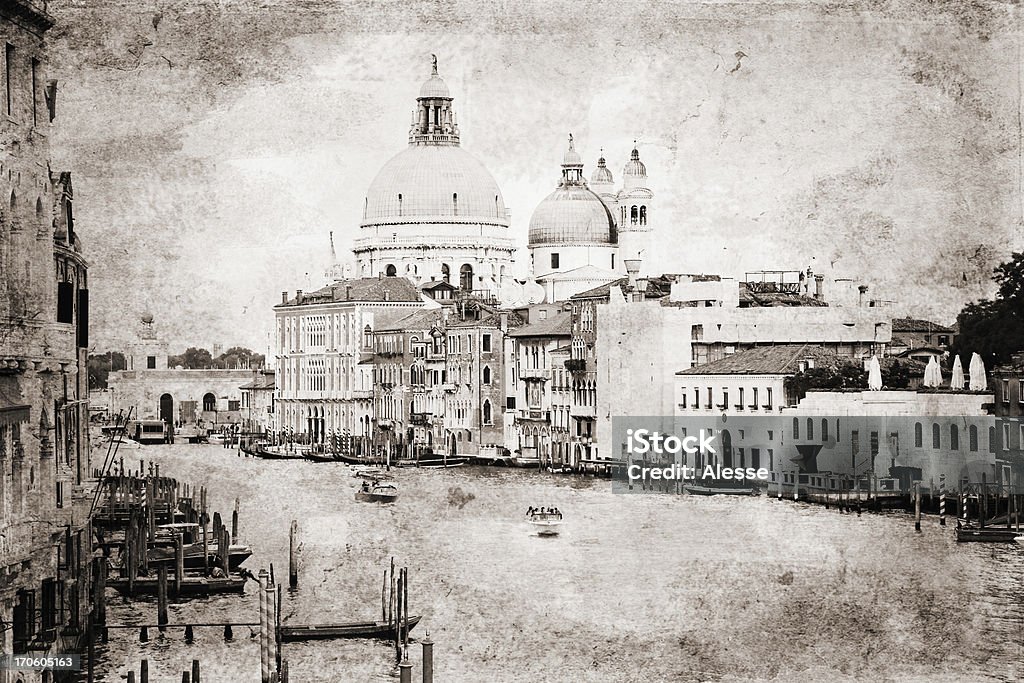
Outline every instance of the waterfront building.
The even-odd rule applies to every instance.
[[[995,400],[994,411],[997,416],[1019,417],[1024,416],[1024,353],[1017,353],[1012,356],[1010,361],[1004,364],[993,367],[990,373],[991,377],[990,386],[994,386]]]
[[[188,369],[168,366],[168,345],[157,333],[153,317],[147,314],[142,317],[138,339],[130,345],[125,357],[126,369],[111,372],[108,378],[110,411],[114,414],[131,412],[132,419],[158,419],[173,427],[194,426],[209,429],[238,425],[242,422],[241,402],[242,394],[241,385],[252,379],[252,370],[243,368],[233,369]]]
[[[955,340],[956,334],[952,328],[941,324],[926,320],[906,317],[893,319],[892,324],[893,337],[890,350],[891,354],[918,358],[927,363],[929,354],[941,357],[949,348]]]
[[[273,434],[277,432],[275,396],[275,370],[259,369],[252,372],[252,381],[240,387],[241,393],[241,423],[243,431],[267,434]]]
[[[91,598],[91,537],[89,517],[92,494],[92,467],[88,430],[88,268],[73,212],[74,197],[70,172],[51,172],[49,138],[56,113],[56,81],[48,81],[45,35],[54,22],[41,3],[13,0],[0,4],[0,38],[5,46],[6,89],[0,95],[3,156],[0,160],[0,192],[4,198],[0,219],[0,655],[25,654],[40,657],[74,652],[87,625]],[[0,681],[42,682],[53,677],[52,671],[21,672],[0,670]]]
[[[377,327],[423,307],[426,302],[416,287],[407,278],[380,276],[341,280],[309,294],[298,290],[292,299],[283,291],[281,303],[275,307],[276,373],[276,422],[283,435],[302,441],[326,444],[329,436],[340,435],[350,437],[360,452],[368,451],[373,430],[373,331]]]
[[[785,410],[783,424],[790,447],[783,469],[799,470],[804,485],[821,486],[826,475],[893,479],[893,488],[907,492],[915,480],[934,492],[942,475],[950,488],[966,484],[1020,485],[1023,473],[1015,422],[996,418],[991,413],[993,393],[949,390],[851,391],[810,390],[795,408]],[[785,482],[792,483],[792,473]],[[814,481],[802,476],[811,475]]]
[[[609,303],[597,306],[600,312],[596,320],[595,354],[600,361],[597,374],[597,440],[599,457],[618,457],[612,446],[611,421],[616,415],[673,416],[676,409],[676,373],[688,367],[703,365],[755,346],[786,343],[813,344],[847,357],[883,356],[891,337],[891,318],[884,307],[860,306],[828,306],[810,296],[793,299],[794,305],[740,305],[740,284],[733,280],[682,278],[671,286],[671,295],[652,300],[628,300],[620,288],[611,287]],[[643,279],[636,279],[638,288]]]
[[[445,358],[445,323],[451,309],[436,307],[405,314],[377,327],[373,332],[372,350],[373,422],[373,443],[376,448],[384,449],[398,457],[416,457],[432,453],[436,445],[441,450],[446,442],[444,431],[445,399],[442,386],[446,381]]]
[[[450,90],[438,73],[436,57],[430,75],[420,89],[408,136],[408,147],[385,164],[370,184],[364,202],[358,237],[353,247],[358,273],[365,277],[381,275],[407,277],[419,285],[434,279],[452,284],[468,292],[497,292],[505,278],[509,277],[516,245],[509,236],[510,217],[498,185],[486,167],[461,147],[460,131]]]
[[[517,311],[524,319],[524,324],[507,333],[512,342],[510,352],[512,401],[508,406],[516,411],[512,419],[516,435],[515,452],[518,459],[526,463],[537,462],[543,465],[578,466],[578,454],[572,453],[570,429],[571,374],[565,365],[570,356],[572,314],[561,304],[542,304]]]
[[[509,407],[509,358],[512,352],[509,335],[522,321],[517,313],[480,306],[473,311],[451,320],[447,330],[446,356],[447,378],[444,395],[446,404],[444,420],[449,453],[494,458],[506,455],[514,438],[514,406]]]

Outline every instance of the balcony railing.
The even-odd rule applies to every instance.
[[[565,361],[565,366],[568,371],[574,373],[586,372],[586,359],[571,359],[569,360]]]
[[[543,368],[525,368],[520,370],[520,378],[525,379],[549,379],[550,374],[550,370]]]

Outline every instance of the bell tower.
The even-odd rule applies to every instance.
[[[650,248],[651,222],[651,210],[653,202],[653,194],[649,188],[646,168],[640,157],[635,140],[630,159],[626,164],[623,171],[623,186],[618,195],[619,241],[619,249],[623,263],[627,260],[640,259],[645,264],[649,261],[645,252]]]

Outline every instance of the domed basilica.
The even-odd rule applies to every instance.
[[[498,185],[485,166],[460,147],[459,129],[449,89],[438,73],[435,56],[431,75],[420,90],[408,137],[409,146],[386,163],[369,186],[364,203],[359,234],[353,249],[359,274],[363,276],[405,276],[419,284],[432,279],[447,281],[463,290],[495,292],[510,274],[515,246],[508,234],[510,217]]]
[[[430,77],[421,86],[409,130],[408,147],[384,164],[368,188],[362,209],[360,233],[353,246],[358,276],[403,276],[420,285],[431,280],[445,281],[461,290],[496,295],[506,304],[558,301],[621,277],[629,260],[640,259],[649,239],[650,211],[653,195],[647,185],[647,172],[635,145],[622,173],[623,185],[618,192],[603,153],[588,183],[584,176],[584,165],[570,134],[557,188],[536,207],[529,224],[530,282],[517,282],[511,277],[515,244],[509,236],[510,217],[498,185],[486,167],[460,146],[459,128],[448,86],[438,73],[435,56]]]

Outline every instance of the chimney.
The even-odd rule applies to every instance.
[[[499,330],[503,332],[503,333],[507,331],[508,327],[508,311],[499,311]]]
[[[859,294],[858,305],[862,308],[864,305],[865,296],[868,291],[868,285],[861,285],[858,288]]]
[[[636,278],[639,272],[642,261],[639,259],[624,259],[623,263],[628,275],[628,281],[627,285],[630,290],[634,289],[636,285]]]
[[[378,275],[379,280],[383,280],[384,278],[384,274],[382,270]]]
[[[345,298],[346,302],[351,300],[351,296],[352,286],[350,285],[346,285],[345,290]]]
[[[389,302],[389,291],[385,290],[383,293],[383,301],[387,302],[388,300]]]
[[[299,289],[301,290],[296,290],[296,301],[299,305],[303,303],[303,290]]]
[[[823,301],[823,289],[824,275],[814,275],[815,286],[814,299],[819,301]]]
[[[282,291],[281,304],[287,304],[288,300],[288,292],[286,291]]]

